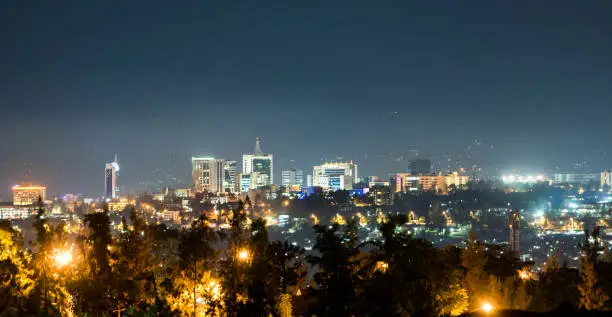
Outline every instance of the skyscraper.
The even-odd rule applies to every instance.
[[[508,220],[509,224],[509,247],[510,251],[513,255],[518,257],[520,254],[520,213],[518,209],[515,209],[510,212]]]
[[[243,175],[254,173],[258,173],[256,184],[256,188],[260,188],[265,186],[269,186],[273,184],[273,154],[264,154],[261,149],[260,144],[260,139],[261,138],[257,137],[254,152],[251,154],[243,154]]]
[[[119,197],[119,189],[118,185],[117,180],[119,173],[119,166],[117,156],[116,154],[114,161],[106,164],[105,169],[105,188],[104,197],[107,199],[113,199]]]
[[[237,181],[236,183],[237,177],[237,161],[224,161],[224,192],[235,193],[239,191]]]
[[[192,176],[193,186],[196,192],[204,192],[204,191],[217,194],[225,191],[224,187],[225,169],[225,160],[220,159],[216,159],[212,157],[192,157]]]
[[[414,159],[409,161],[409,164],[408,171],[414,175],[418,175],[429,174],[431,173],[431,160],[427,159]]]

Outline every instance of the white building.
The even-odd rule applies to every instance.
[[[106,164],[105,167],[105,190],[104,197],[107,199],[116,199],[119,195],[119,190],[117,180],[119,172],[119,166],[117,156],[116,154],[114,161]]]
[[[320,187],[330,190],[345,190],[352,189],[355,182],[358,178],[358,166],[351,161],[349,162],[329,162],[313,167],[313,186]]]
[[[555,183],[563,183],[576,184],[587,185],[591,183],[598,182],[600,181],[601,175],[599,174],[589,174],[567,173],[558,173],[553,175],[553,179]]]
[[[605,171],[601,173],[600,178],[600,184],[602,188],[605,186],[612,187],[612,172],[610,171]]]
[[[301,187],[303,184],[303,171],[299,169],[288,168],[284,168],[281,172],[281,185],[287,188],[294,187]]]
[[[254,190],[265,186],[271,186],[273,183],[273,154],[264,154],[260,147],[260,139],[261,138],[257,137],[255,146],[254,153],[250,154],[243,154],[243,175],[254,173],[258,173],[257,179]]]
[[[225,160],[221,159],[216,159],[212,157],[192,157],[192,176],[193,186],[196,192],[203,192],[205,191],[217,194],[225,192],[224,184],[225,168]]]

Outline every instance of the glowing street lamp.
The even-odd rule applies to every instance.
[[[487,302],[484,302],[481,307],[481,310],[488,314],[492,311],[493,311],[493,307],[491,303]]]
[[[70,249],[66,249],[68,250],[57,251],[53,257],[53,259],[57,267],[61,268],[72,263],[73,258],[72,253]]]
[[[246,249],[240,249],[237,254],[238,261],[247,262],[249,261],[251,257],[250,252]]]

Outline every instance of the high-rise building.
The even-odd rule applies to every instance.
[[[418,175],[430,174],[431,172],[431,160],[427,159],[414,159],[409,161],[408,171],[413,174]]]
[[[520,213],[518,209],[515,209],[510,212],[508,220],[509,226],[509,248],[511,253],[515,256],[520,256]]]
[[[313,186],[320,187],[331,190],[345,190],[352,189],[355,182],[358,178],[358,168],[356,164],[352,161],[348,162],[329,162],[313,167]]]
[[[204,191],[217,194],[224,192],[225,160],[213,158],[214,157],[192,157],[192,179],[194,188],[196,192],[204,192]]]
[[[601,188],[606,187],[612,187],[612,172],[610,171],[605,171],[601,173],[600,178],[600,184]]]
[[[257,181],[255,188],[260,188],[266,186],[271,186],[273,183],[273,154],[264,154],[261,149],[260,144],[260,139],[261,138],[257,137],[254,152],[251,154],[243,154],[243,175],[246,174],[256,173],[260,174],[256,177]]]
[[[303,185],[303,181],[304,175],[302,170],[300,169],[287,168],[283,168],[281,172],[281,185],[287,188],[294,187],[300,187]]]
[[[106,163],[105,168],[105,188],[104,197],[107,199],[113,199],[119,197],[119,188],[118,184],[117,179],[119,175],[119,163],[116,154],[114,161],[109,163]]]
[[[236,183],[237,175],[237,161],[224,161],[224,192],[235,193],[239,191],[237,181]]]
[[[36,204],[39,198],[39,197],[44,201],[46,197],[46,187],[42,186],[34,185],[17,185],[12,188],[13,196],[13,205],[18,206],[26,206]]]

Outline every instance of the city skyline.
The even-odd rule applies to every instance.
[[[252,146],[253,137],[262,136],[268,153],[274,153],[275,183],[282,168],[308,169],[325,161],[355,160],[365,175],[382,175],[405,170],[407,160],[420,157],[468,167],[476,165],[494,172],[500,168],[542,171],[601,171],[612,167],[610,136],[612,50],[611,31],[612,3],[587,1],[579,6],[567,1],[501,4],[478,0],[474,5],[388,2],[374,8],[362,1],[294,5],[273,1],[254,6],[251,2],[170,4],[155,0],[145,7],[135,3],[113,4],[91,1],[69,5],[10,2],[0,4],[0,25],[9,31],[0,58],[4,70],[0,76],[0,113],[6,121],[0,128],[2,147],[10,153],[0,160],[0,197],[8,199],[12,185],[30,181],[47,185],[50,195],[76,192],[92,195],[101,193],[101,166],[116,152],[122,157],[120,184],[135,190],[172,184],[174,178],[190,183],[189,157],[208,154],[238,161]]]

